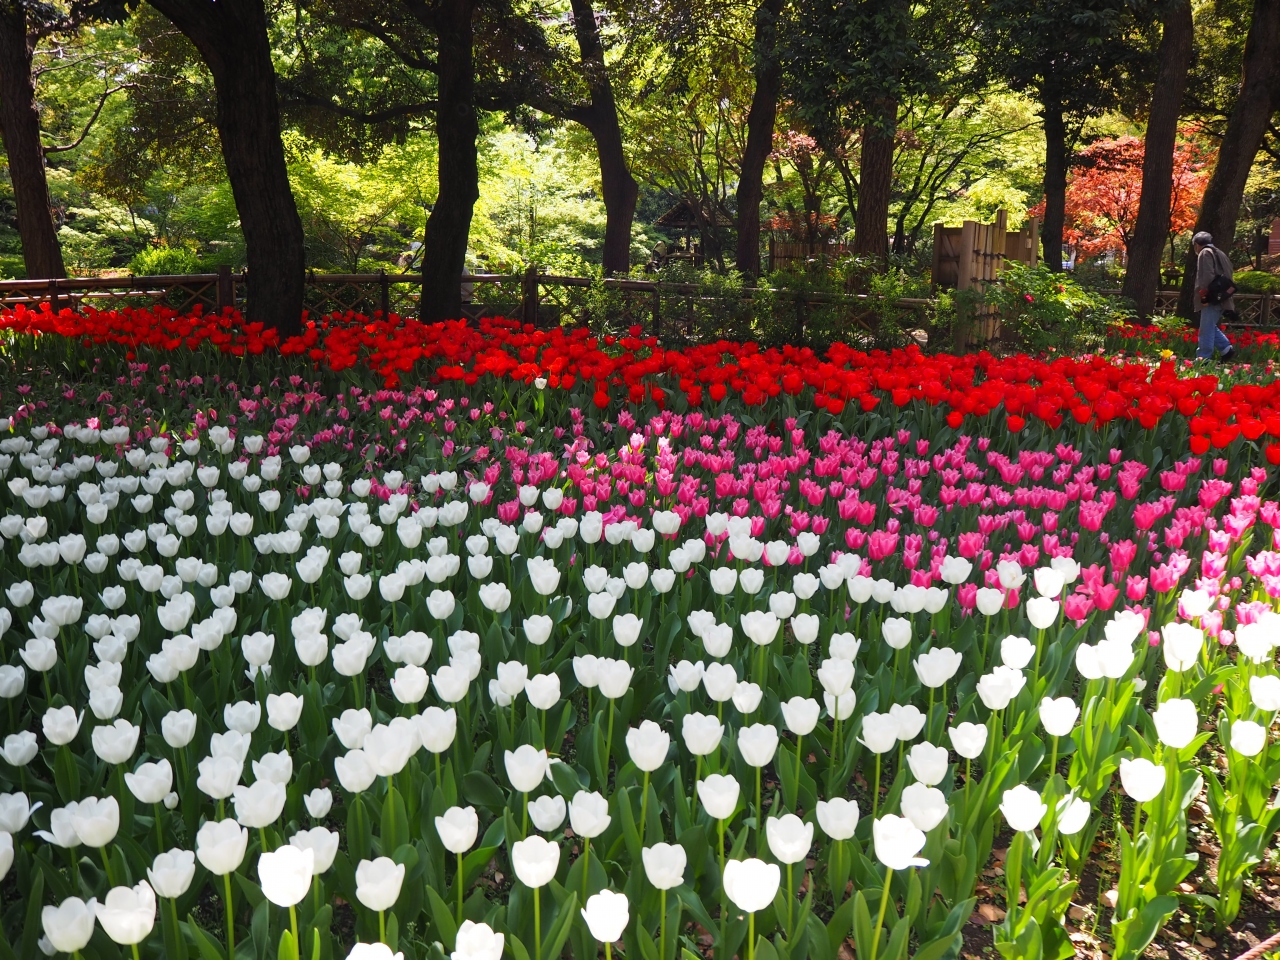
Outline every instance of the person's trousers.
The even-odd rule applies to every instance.
[[[1212,359],[1216,347],[1219,354],[1224,354],[1231,349],[1231,343],[1219,327],[1223,312],[1223,307],[1219,304],[1201,306],[1199,325],[1199,336],[1197,354],[1197,359]]]

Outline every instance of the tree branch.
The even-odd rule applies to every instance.
[[[80,146],[87,137],[110,96],[119,91],[136,87],[136,84],[128,83],[115,86],[105,90],[92,114],[78,138],[69,144],[45,146],[42,147],[43,153],[47,155],[70,151]]]
[[[282,85],[282,107],[301,105],[321,110],[338,116],[372,125],[409,117],[417,117],[430,114],[437,108],[437,101],[430,100],[400,105],[379,110],[366,112],[342,106],[324,98]]]

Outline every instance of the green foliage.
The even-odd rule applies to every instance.
[[[1031,353],[1086,351],[1100,344],[1108,323],[1116,318],[1119,308],[1105,297],[1082,289],[1073,278],[1052,272],[1042,264],[1032,268],[1017,262],[1008,267],[1000,277],[1000,282],[989,286],[982,301],[999,309],[1002,325],[1002,338]]]
[[[1272,294],[1280,293],[1280,276],[1263,271],[1253,270],[1246,270],[1234,274],[1234,280],[1238,291],[1243,293]]]
[[[163,243],[141,249],[128,263],[128,271],[137,276],[172,275],[202,272],[198,256],[191,250],[183,247],[171,247]]]

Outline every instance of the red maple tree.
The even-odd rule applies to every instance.
[[[1081,258],[1091,258],[1112,249],[1124,255],[1135,227],[1141,198],[1144,140],[1131,136],[1095,141],[1076,154],[1068,182],[1065,205],[1066,223],[1064,239],[1073,246]],[[1201,143],[1192,129],[1184,130],[1175,146],[1169,233],[1172,237],[1193,227],[1205,188],[1213,152]],[[1041,217],[1045,208],[1043,202],[1030,212]]]

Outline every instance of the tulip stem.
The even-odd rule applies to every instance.
[[[1059,735],[1054,735],[1052,739],[1051,762],[1048,771],[1048,777],[1051,779],[1055,773],[1059,746]]]
[[[987,755],[983,773],[984,779],[990,776],[994,761],[995,749],[995,742],[997,738],[999,727],[999,711],[992,711],[989,721],[990,726],[988,738],[987,751]]]
[[[540,911],[540,887],[534,887],[534,897],[535,942],[535,960],[541,960],[541,951],[542,945]]]
[[[169,903],[171,915],[175,930],[180,930],[175,898],[167,898]]]
[[[380,934],[379,938],[380,942],[385,943],[386,941],[386,935],[385,912],[380,910],[378,913],[379,921],[379,928]]]
[[[966,758],[965,769],[964,804],[966,823],[970,817],[969,803],[969,799],[971,776],[971,758]]]
[[[457,852],[457,873],[456,877],[457,893],[457,923],[461,927],[463,915],[464,893],[463,888],[464,876],[463,853]]]
[[[719,859],[721,875],[723,876],[725,865],[724,845],[725,823],[725,819],[718,819],[717,824],[718,836],[719,840],[718,847]]]
[[[643,850],[647,815],[647,804],[650,775],[650,771],[645,771],[643,776],[642,791],[642,798],[639,829],[639,845]]]
[[[234,960],[235,952],[235,944],[232,899],[232,889],[230,877],[230,873],[223,874],[224,888],[224,904],[226,919],[228,955],[228,960]]]
[[[582,898],[584,905],[587,897],[589,871],[590,851],[590,837],[584,837],[584,854],[583,871]]]
[[[881,754],[876,752],[875,759],[875,766],[872,821],[877,818],[878,812],[878,806],[880,795],[881,769]]]
[[[754,944],[755,938],[754,911],[748,914],[749,925],[748,938],[748,960],[754,960]]]
[[[870,960],[875,960],[878,954],[879,942],[888,901],[890,894],[890,883],[894,871],[890,868],[886,868],[886,876],[879,907],[877,921],[871,944]]]
[[[607,791],[609,776],[609,767],[613,734],[614,724],[615,702],[611,697],[609,700],[609,716],[608,720],[605,755],[602,776],[603,778],[602,789]]]
[[[131,948],[133,960],[139,960],[139,954],[138,947],[136,943],[131,944]]]
[[[606,942],[604,945],[605,949],[605,954],[606,960],[612,960],[611,953],[611,944]]]
[[[795,784],[796,806],[799,807],[799,789],[801,780],[802,764],[802,753],[803,735],[798,735],[796,749],[796,767]]]
[[[666,920],[666,901],[667,891],[665,887],[660,890],[660,940],[659,945],[660,953],[659,960],[665,960]]]
[[[759,853],[762,848],[762,836],[764,832],[764,818],[762,808],[761,785],[761,767],[755,767],[755,801],[757,852]]]
[[[694,789],[692,792],[691,820],[696,818],[698,799],[697,783],[701,780],[702,757],[700,754],[695,757],[695,768]]]
[[[790,941],[793,936],[793,912],[795,893],[794,895],[793,874],[793,864],[789,862],[786,864],[787,884],[787,926],[788,940]]]
[[[292,934],[300,956],[302,949],[297,918],[296,908],[293,904],[289,906],[290,921]]]
[[[99,847],[100,854],[102,859],[109,884],[112,887],[116,886],[113,871],[111,867],[110,859],[107,846]]]
[[[522,810],[522,829],[521,833],[523,839],[528,837],[528,809],[529,805],[528,796],[528,792],[522,794],[523,799]]]

